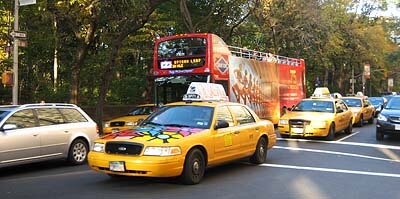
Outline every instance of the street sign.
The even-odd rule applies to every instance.
[[[20,31],[14,31],[10,33],[11,36],[15,38],[26,38],[26,32]]]
[[[28,45],[28,44],[27,40],[18,40],[18,46],[21,47],[27,47]]]
[[[36,0],[19,0],[19,5],[22,6],[36,4]]]

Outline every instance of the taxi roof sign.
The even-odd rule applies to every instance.
[[[187,92],[183,97],[183,101],[228,101],[228,96],[227,96],[223,87],[221,84],[210,83],[200,82],[192,82],[189,86]]]
[[[314,90],[314,94],[313,92],[312,97],[320,97],[318,98],[325,97],[330,97],[330,92],[328,88],[326,87],[318,87]]]

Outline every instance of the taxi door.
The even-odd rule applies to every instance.
[[[220,106],[216,108],[216,121],[220,120],[224,120],[229,123],[229,127],[217,129],[214,135],[214,157],[216,162],[225,161],[231,159],[233,159],[240,147],[240,141],[239,132],[236,127],[233,119],[232,115],[227,106]]]
[[[336,131],[339,131],[344,129],[347,127],[349,119],[349,113],[350,112],[346,111],[346,107],[340,101],[336,101],[335,103],[336,111],[335,115]]]
[[[257,144],[259,131],[261,130],[259,126],[256,125],[256,122],[254,118],[250,112],[243,106],[239,105],[234,105],[229,107],[237,123],[237,128],[235,132],[239,138],[240,142],[240,148],[237,154],[239,156],[246,153],[254,151],[256,144]]]

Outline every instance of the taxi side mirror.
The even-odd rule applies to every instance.
[[[229,123],[225,120],[217,120],[217,121],[214,128],[216,130],[221,128],[225,128],[229,127]]]

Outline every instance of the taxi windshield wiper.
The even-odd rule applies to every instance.
[[[177,124],[164,124],[164,126],[168,126],[177,127],[191,127],[189,125]]]
[[[162,124],[157,123],[149,121],[150,122],[144,122],[142,125],[150,124],[151,125],[161,126]]]

